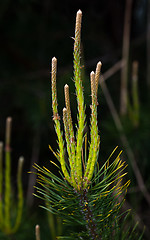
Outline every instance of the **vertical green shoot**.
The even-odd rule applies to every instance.
[[[40,227],[41,226],[37,225],[35,227],[35,232],[36,240],[40,240]]]
[[[80,47],[81,37],[81,29],[82,13],[80,9],[77,13],[76,18],[75,34],[74,49],[74,78],[76,90],[76,94],[78,106],[78,126],[76,140],[77,141],[76,146],[76,165],[78,182],[79,188],[81,187],[82,175],[82,149],[83,139],[83,135],[85,124],[85,109],[84,102],[83,89],[81,77],[81,65],[80,61],[81,57],[81,51]]]
[[[84,188],[86,188],[93,175],[94,171],[94,169],[97,158],[99,146],[100,141],[98,133],[97,118],[97,91],[98,85],[97,85],[100,74],[101,65],[100,61],[97,65],[96,70],[96,74],[92,71],[90,75],[91,83],[91,95],[92,99],[91,112],[91,134],[90,132],[91,137],[91,141],[89,149],[89,154],[88,159],[84,176]]]
[[[22,171],[24,159],[23,157],[20,157],[18,163],[17,179],[18,196],[17,209],[17,214],[16,218],[15,225],[12,229],[12,232],[16,232],[18,230],[21,220],[22,216],[23,204],[23,190],[21,178],[22,178]]]
[[[10,174],[11,166],[11,158],[10,139],[11,132],[12,118],[10,117],[8,117],[6,121],[6,129],[5,146],[5,187],[4,206],[4,211],[5,215],[4,220],[5,224],[5,228],[8,229],[8,233],[11,228],[10,223],[10,208],[11,198],[10,200],[11,184]]]
[[[67,109],[65,108],[63,108],[63,120],[65,132],[65,136],[67,148],[68,155],[69,159],[71,175],[71,180],[74,187],[75,187],[76,183],[75,184],[74,171],[74,165],[73,167],[74,161],[73,163],[74,159],[72,158],[72,154],[70,144],[70,137],[68,123],[67,113]]]
[[[55,130],[58,138],[59,150],[59,156],[60,162],[62,169],[64,175],[67,181],[70,182],[70,177],[66,168],[64,152],[64,148],[63,137],[61,132],[60,123],[60,119],[57,108],[58,105],[57,100],[56,82],[57,64],[57,59],[54,57],[53,56],[52,63],[51,79],[52,87],[52,103],[53,115],[53,119],[55,123]]]
[[[69,161],[71,165],[71,173],[73,181],[76,176],[75,161],[75,140],[73,127],[71,113],[70,105],[69,90],[69,86],[66,84],[64,88],[65,98],[66,110],[67,118],[68,128],[67,126],[69,133],[69,140],[67,146],[68,144],[68,150],[69,150],[68,154],[69,158]]]

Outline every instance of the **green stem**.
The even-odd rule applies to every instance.
[[[63,120],[65,132],[65,137],[67,146],[67,150],[69,158],[69,160],[71,171],[71,178],[73,186],[76,187],[76,184],[74,176],[74,164],[73,160],[75,159],[72,158],[72,154],[70,146],[70,137],[68,124],[67,113],[67,109],[65,108],[63,108]]]
[[[74,51],[74,79],[75,83],[77,100],[78,106],[78,124],[77,135],[76,140],[77,138],[76,151],[76,164],[77,172],[78,184],[79,188],[81,187],[82,173],[82,149],[83,139],[83,135],[85,124],[85,117],[84,102],[83,89],[81,77],[81,65],[80,61],[81,55],[80,49],[81,33],[81,29],[82,13],[80,9],[77,13],[76,20],[75,34]]]
[[[85,182],[84,188],[86,188],[88,183],[91,179],[93,175],[95,164],[95,163],[97,159],[97,154],[99,146],[98,125],[97,127],[97,92],[95,80],[95,76],[94,72],[91,72],[90,76],[91,80],[91,89],[92,97],[91,114],[91,141],[89,151],[89,155],[87,164],[86,169],[84,176],[84,184]]]
[[[10,231],[13,232],[13,233],[17,231],[21,222],[22,215],[23,205],[23,194],[22,179],[21,180],[22,176],[22,171],[24,159],[25,158],[21,157],[19,159],[18,166],[17,179],[18,195],[18,200],[17,215],[15,225],[13,229]]]
[[[69,156],[69,160],[71,167],[71,173],[73,180],[76,176],[75,161],[76,160],[75,157],[75,140],[73,127],[71,113],[70,105],[69,90],[69,86],[66,84],[64,88],[65,96],[66,109],[67,111],[66,110],[67,116],[67,126],[69,139],[68,144]]]
[[[9,232],[11,228],[10,215],[10,205],[11,201],[10,197],[11,189],[11,181],[10,177],[11,167],[11,153],[10,144],[11,126],[12,120],[9,116],[6,121],[6,138],[5,155],[5,188],[4,205],[4,212],[5,214],[4,219],[4,223],[6,231],[7,232]]]
[[[40,240],[40,227],[41,226],[37,225],[36,224],[35,231],[36,240]]]
[[[80,198],[80,206],[82,207],[81,212],[86,223],[86,228],[89,234],[89,237],[94,240],[101,240],[101,238],[102,237],[98,236],[97,232],[96,221],[94,217],[93,212],[90,206],[87,194],[87,189],[84,189],[83,193],[80,196],[79,194]]]
[[[11,201],[10,197],[11,187],[10,170],[11,169],[10,164],[11,159],[10,155],[10,151],[8,150],[6,150],[5,157],[5,188],[4,205],[4,214],[5,212],[4,221],[6,231],[10,232],[9,231],[11,227],[10,220],[10,205]]]
[[[66,168],[65,158],[64,153],[64,146],[62,133],[60,127],[60,118],[58,114],[57,105],[58,107],[57,99],[56,82],[57,63],[57,59],[54,57],[53,56],[52,63],[51,79],[52,83],[52,103],[53,115],[53,119],[55,123],[55,130],[58,138],[59,150],[59,157],[63,174],[64,174],[64,176],[68,182],[71,182],[70,177]]]

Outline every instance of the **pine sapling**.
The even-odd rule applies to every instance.
[[[67,236],[58,236],[57,239],[92,239],[96,240],[105,239],[113,239],[117,240],[124,239],[140,239],[136,233],[135,228],[131,229],[127,221],[125,229],[124,224],[128,213],[123,213],[121,209],[125,196],[130,181],[126,181],[124,177],[127,173],[124,171],[127,165],[121,159],[121,152],[117,154],[117,146],[103,165],[98,161],[100,142],[100,138],[98,129],[97,112],[98,99],[97,98],[99,78],[102,64],[98,62],[95,72],[93,70],[90,75],[91,91],[91,100],[90,137],[85,131],[87,117],[85,113],[84,92],[81,74],[81,31],[82,13],[80,9],[76,16],[76,21],[74,43],[74,59],[73,63],[74,67],[74,80],[78,111],[77,116],[77,125],[75,133],[71,112],[69,92],[69,86],[66,84],[64,88],[65,107],[63,109],[63,116],[64,134],[61,125],[61,120],[58,111],[56,79],[57,71],[57,61],[56,57],[52,57],[51,74],[52,100],[53,119],[58,141],[58,151],[54,152],[50,147],[59,163],[52,162],[58,169],[59,176],[55,174],[45,167],[41,167],[36,164],[34,166],[37,170],[37,182],[40,186],[36,186],[37,194],[34,194],[46,201],[47,205],[42,207],[53,213],[61,217],[63,222],[69,225]],[[111,156],[115,156],[113,161]],[[76,225],[76,230],[74,229]]]

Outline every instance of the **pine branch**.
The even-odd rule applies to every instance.
[[[121,160],[121,152],[118,153],[113,161],[112,158],[116,152],[116,147],[105,163],[101,166],[97,161],[98,157],[100,141],[100,136],[98,135],[97,108],[98,103],[97,98],[98,84],[102,63],[98,62],[95,73],[92,71],[90,75],[91,85],[91,101],[90,140],[88,145],[87,134],[84,135],[85,121],[86,118],[84,101],[83,88],[81,76],[81,66],[80,62],[81,58],[80,46],[81,36],[81,27],[82,13],[80,9],[77,13],[76,20],[74,46],[74,79],[78,109],[78,121],[76,134],[74,131],[73,122],[71,116],[69,93],[69,86],[65,85],[64,89],[65,97],[65,106],[63,109],[63,116],[64,130],[65,134],[61,131],[60,120],[57,108],[56,78],[57,58],[52,58],[52,100],[53,118],[55,125],[55,129],[58,139],[59,154],[54,152],[55,157],[60,161],[59,177],[46,168],[33,164],[37,171],[37,177],[36,196],[47,202],[43,208],[61,217],[64,223],[69,225],[70,236],[60,236],[56,239],[89,239],[93,240],[108,239],[113,239],[117,240],[124,239],[138,239],[135,233],[136,228],[129,227],[125,230],[123,218],[126,221],[127,212],[123,214],[121,210],[130,181],[125,180],[127,164]],[[75,232],[71,226],[77,225],[78,232]],[[65,145],[68,153],[65,156]],[[83,142],[85,145],[85,149],[83,149]],[[65,136],[65,142],[63,138]]]

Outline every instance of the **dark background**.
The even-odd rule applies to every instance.
[[[12,116],[13,121],[12,132],[12,183],[16,183],[15,178],[18,158],[21,154],[25,157],[25,161],[23,175],[23,180],[25,201],[29,195],[28,188],[29,174],[27,173],[30,169],[33,162],[37,162],[41,165],[48,165],[49,159],[53,157],[48,147],[49,143],[56,150],[57,147],[55,134],[52,119],[51,102],[50,69],[51,59],[54,55],[58,60],[58,77],[57,81],[58,91],[58,97],[60,116],[64,103],[63,88],[66,82],[71,86],[72,113],[74,121],[76,121],[76,108],[73,81],[73,69],[72,65],[73,61],[73,43],[75,18],[77,10],[81,9],[83,13],[82,36],[82,60],[84,67],[84,85],[85,99],[87,107],[87,122],[90,115],[90,88],[89,75],[92,70],[95,70],[96,64],[99,60],[102,61],[102,73],[104,73],[122,58],[123,33],[124,25],[124,19],[126,0],[92,0],[72,1],[46,0],[40,1],[36,0],[0,1],[0,104],[0,140],[4,140],[5,132],[5,121],[8,116]],[[128,115],[122,119],[124,130],[136,157],[136,160],[142,174],[146,186],[150,192],[149,161],[150,149],[149,144],[150,132],[149,93],[150,87],[147,82],[148,76],[148,56],[147,45],[149,44],[147,38],[149,4],[148,0],[133,0],[130,35],[129,74],[128,84],[129,96],[131,91],[131,66],[133,61],[137,60],[139,64],[139,80],[138,85],[139,89],[140,109],[140,122],[138,128],[133,127]],[[125,147],[120,142],[120,137],[112,118],[105,97],[99,87],[99,99],[98,114],[99,126],[101,137],[101,151],[100,153],[102,161],[107,158],[117,144],[121,149]],[[131,186],[127,197],[132,207],[139,216],[143,224],[148,226],[150,222],[149,213],[149,206],[139,189],[129,160],[125,156],[128,163],[129,178],[131,179]],[[109,90],[118,112],[120,104],[120,83],[121,75],[119,70],[117,73],[107,80]],[[36,202],[36,199],[29,200]]]

